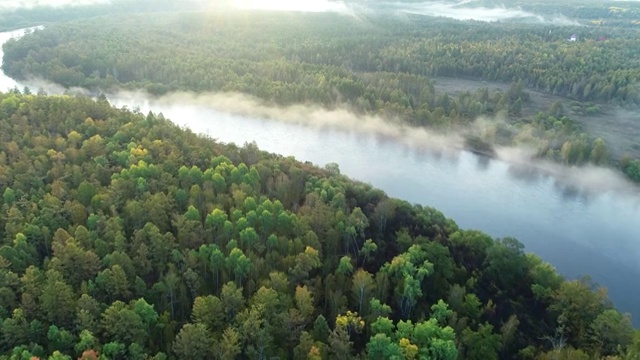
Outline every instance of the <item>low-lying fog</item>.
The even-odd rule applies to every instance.
[[[474,20],[490,22],[515,20],[558,25],[579,25],[579,23],[560,14],[551,17],[547,17],[520,9],[516,7],[497,6],[493,7],[482,6],[475,0],[465,0],[457,2],[439,0],[435,1],[410,2],[394,1],[357,1],[308,0],[304,1],[294,0],[273,0],[269,1],[257,0],[228,0],[232,6],[238,9],[245,9],[283,11],[328,12],[336,12],[354,16],[363,13],[374,11],[399,14],[414,14],[439,17],[447,17],[460,20]]]
[[[346,109],[328,110],[318,106],[304,105],[296,105],[285,107],[270,106],[259,100],[242,94],[198,94],[183,92],[157,97],[151,96],[141,91],[122,91],[108,96],[120,106],[136,106],[153,109],[157,105],[178,107],[188,105],[254,118],[268,119],[320,128],[337,130],[386,139],[420,151],[428,150],[451,153],[463,149],[464,137],[457,133],[438,133],[422,128],[415,128],[403,124],[397,119],[387,119],[376,116],[360,116]],[[631,184],[615,169],[592,167],[566,167],[558,164],[533,159],[531,149],[503,148],[496,148],[497,157],[513,166],[520,167],[525,165],[539,175],[553,176],[560,187],[569,187],[587,195],[610,191],[628,194],[638,194],[637,186]],[[58,85],[39,80],[32,80],[25,82],[33,89],[41,89],[51,94],[61,94],[68,90]],[[13,79],[0,74],[0,91],[18,86]],[[470,131],[480,133],[486,125],[491,123],[492,119],[479,119]],[[19,36],[25,32],[21,30],[0,34],[0,44],[5,42],[8,38]],[[84,89],[72,89],[72,93],[88,94]],[[0,46],[0,60],[3,54]]]
[[[293,105],[285,107],[277,107],[255,98],[246,95],[234,93],[198,94],[187,92],[178,92],[158,97],[150,95],[143,91],[120,91],[106,95],[113,104],[119,107],[146,109],[190,107],[194,109],[211,110],[251,118],[262,119],[305,126],[324,130],[329,129],[365,136],[370,136],[383,140],[397,143],[419,152],[429,151],[451,155],[464,149],[464,135],[456,132],[436,132],[425,128],[408,126],[398,119],[359,115],[345,108],[329,109],[314,105]],[[616,169],[591,166],[570,167],[533,158],[534,149],[506,147],[496,147],[496,158],[518,169],[517,173],[523,175],[523,167],[527,168],[528,177],[552,176],[558,187],[565,189],[569,188],[585,196],[597,195],[607,192],[629,195],[640,205],[638,187],[630,182]],[[65,92],[88,95],[85,89],[66,89],[58,85],[40,80],[30,80],[26,82],[32,89],[40,89],[50,94],[61,94]],[[492,125],[493,119],[480,118],[464,133],[473,135],[482,133],[486,127]],[[0,89],[14,88],[18,85],[15,81],[5,76],[0,76]]]
[[[401,144],[417,151],[433,151],[451,154],[463,149],[464,143],[462,134],[453,132],[441,133],[418,127],[412,127],[401,123],[399,119],[387,119],[377,116],[362,116],[345,109],[335,109],[329,110],[318,106],[306,105],[295,105],[284,107],[275,107],[266,104],[262,101],[242,94],[196,94],[185,92],[175,93],[159,97],[154,97],[142,92],[123,91],[109,96],[115,104],[120,106],[136,104],[143,109],[153,109],[161,105],[165,108],[170,107],[178,108],[186,106],[193,106],[204,109],[209,109],[251,118],[265,119],[323,129],[337,130],[364,136],[370,136]],[[525,166],[536,172],[537,176],[552,176],[556,181],[558,186],[571,188],[586,196],[601,194],[610,191],[623,194],[632,194],[637,197],[638,187],[631,183],[616,169],[591,166],[568,167],[555,163],[533,159],[533,149],[506,147],[500,147],[495,149],[497,158],[520,169]],[[473,134],[481,133],[484,127],[491,123],[491,119],[479,119],[468,131]],[[640,196],[636,201],[640,204]]]
[[[432,1],[400,3],[389,3],[390,7],[399,11],[414,14],[441,17],[447,17],[462,20],[474,20],[490,22],[517,20],[543,23],[557,25],[579,25],[579,23],[560,14],[551,17],[547,17],[523,10],[519,8],[512,8],[504,6],[493,7],[477,6],[473,4],[477,1],[469,0],[458,2]]]

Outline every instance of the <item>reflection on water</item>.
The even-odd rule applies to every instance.
[[[510,164],[507,173],[512,179],[526,185],[533,186],[544,181],[550,181],[557,192],[565,202],[570,202],[574,201],[586,204],[589,200],[590,197],[598,196],[598,195],[590,191],[582,189],[566,181],[554,177],[534,167],[520,164]]]
[[[515,164],[510,166],[509,165],[508,173],[512,178],[517,180],[522,181],[528,184],[534,184],[540,182],[543,178],[542,173],[534,168],[526,165]]]
[[[477,164],[476,169],[479,171],[488,171],[491,163],[491,158],[487,156],[482,155],[478,155],[476,161],[477,159]]]

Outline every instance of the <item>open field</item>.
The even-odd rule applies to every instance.
[[[597,114],[589,115],[578,114],[571,110],[573,100],[565,97],[547,94],[530,89],[525,89],[530,95],[530,101],[523,104],[522,117],[532,116],[541,111],[548,111],[552,104],[558,100],[562,102],[566,115],[576,120],[584,127],[585,131],[595,137],[600,137],[605,140],[614,158],[620,158],[626,154],[636,157],[640,157],[640,110],[629,110],[618,106],[606,104],[598,104],[601,110]],[[496,82],[492,82],[474,79],[439,77],[435,79],[435,89],[439,92],[445,92],[451,95],[455,95],[467,91],[473,92],[478,89],[486,87],[490,92],[501,91],[505,92],[509,90],[511,84]]]

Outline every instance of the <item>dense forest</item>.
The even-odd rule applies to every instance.
[[[226,145],[179,128],[160,115],[113,109],[106,100],[13,92],[0,95],[0,207],[0,359],[275,359],[600,359],[637,359],[640,354],[640,335],[632,329],[630,319],[613,308],[604,289],[594,287],[587,279],[567,281],[539,257],[524,252],[523,245],[513,238],[494,239],[478,231],[463,230],[436,210],[389,198],[381,191],[341,176],[335,164],[322,168],[260,151],[253,145]]]
[[[463,76],[510,82],[522,80],[526,86],[552,94],[567,95],[579,100],[611,101],[624,104],[640,104],[638,30],[610,27],[564,27],[518,24],[498,24],[479,22],[464,22],[410,15],[406,21],[374,16],[360,19],[332,14],[308,14],[216,13],[202,14],[123,18],[108,17],[60,27],[54,25],[49,31],[16,49],[8,47],[6,72],[19,78],[30,74],[48,77],[66,86],[107,87],[117,84],[149,85],[151,91],[162,93],[173,90],[254,90],[256,94],[288,102],[304,99],[327,101],[330,96],[323,91],[318,95],[296,90],[292,96],[286,84],[316,86],[319,79],[299,79],[318,71],[360,73],[382,72],[401,73],[416,76]],[[346,97],[367,100],[362,83],[357,83]],[[581,42],[567,41],[574,32],[580,34]],[[273,89],[273,82],[283,82],[285,89]]]
[[[599,113],[600,105],[586,100],[607,101],[633,106],[640,101],[638,51],[640,44],[635,30],[616,28],[563,28],[517,24],[490,24],[411,16],[407,21],[372,17],[365,20],[331,14],[222,13],[209,12],[156,15],[152,18],[143,16],[94,18],[89,21],[57,24],[5,45],[4,72],[18,79],[39,76],[63,85],[105,90],[120,88],[143,89],[157,95],[179,90],[202,92],[240,92],[280,105],[311,103],[329,107],[347,107],[355,112],[401,119],[413,125],[465,131],[473,150],[486,148],[485,144],[528,146],[535,148],[538,156],[572,165],[615,163],[631,180],[640,181],[640,161],[629,157],[612,159],[604,141],[586,134],[572,117]],[[431,76],[466,76],[511,82],[511,89],[505,92],[482,89],[451,95],[435,91]],[[576,98],[573,115],[559,102],[539,112],[528,108],[527,86],[550,93],[571,96]],[[479,116],[501,119],[478,133],[468,128]],[[567,41],[568,33],[579,30],[586,40],[575,43]],[[597,40],[603,33],[609,38],[605,41]]]

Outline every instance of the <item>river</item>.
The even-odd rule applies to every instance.
[[[372,184],[394,197],[437,208],[456,221],[461,227],[485,231],[495,237],[514,236],[525,244],[527,250],[535,253],[551,263],[568,279],[589,274],[594,281],[607,287],[614,303],[622,311],[632,313],[636,327],[640,326],[640,249],[640,196],[638,191],[630,193],[604,189],[596,192],[582,192],[580,186],[573,187],[554,176],[542,174],[533,169],[497,159],[490,159],[464,151],[437,152],[421,150],[394,140],[384,139],[378,136],[328,128],[322,128],[230,114],[200,105],[184,103],[179,104],[137,97],[112,97],[112,104],[163,114],[177,124],[225,142],[245,143],[255,141],[261,149],[321,165],[332,162],[338,163],[343,174]],[[0,73],[0,90],[22,85]],[[0,33],[1,43],[22,33],[18,32]]]

